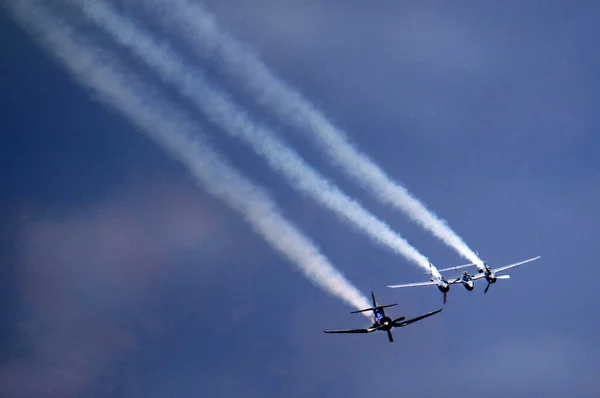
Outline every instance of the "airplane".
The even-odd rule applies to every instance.
[[[447,300],[447,294],[452,284],[461,283],[468,291],[472,291],[474,286],[472,279],[468,272],[464,272],[462,276],[451,281],[447,280],[433,264],[429,263],[430,271],[428,272],[430,275],[430,281],[426,282],[392,285],[386,286],[389,288],[405,288],[409,287],[432,286],[436,286],[443,294],[443,303],[445,304]],[[458,266],[456,268],[465,267],[463,266]],[[470,267],[472,264],[468,264]]]
[[[371,327],[364,329],[332,330],[325,330],[324,333],[370,333],[376,331],[386,331],[390,342],[394,341],[391,331],[392,327],[403,327],[415,322],[436,314],[442,311],[442,309],[427,313],[418,317],[405,321],[405,317],[401,317],[393,320],[386,315],[383,309],[397,305],[398,304],[382,305],[378,305],[373,292],[371,292],[373,307],[357,311],[354,311],[350,313],[360,313],[369,311],[373,311],[375,322]]]
[[[464,265],[460,266],[447,268],[448,269],[438,270],[441,272],[460,269],[465,267],[478,266],[479,274],[471,276],[472,280],[475,281],[480,279],[485,278],[488,283],[484,291],[485,294],[489,289],[491,284],[496,283],[497,280],[502,279],[510,279],[510,275],[497,275],[497,273],[503,272],[507,270],[536,260],[542,256],[538,256],[533,258],[527,259],[519,262],[504,266],[494,269],[491,268],[487,262],[483,262],[483,268],[474,263]],[[468,273],[464,271],[463,275]]]

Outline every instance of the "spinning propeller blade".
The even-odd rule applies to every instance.
[[[487,293],[488,289],[489,289],[491,284],[490,285],[489,281],[484,291],[484,294]]]

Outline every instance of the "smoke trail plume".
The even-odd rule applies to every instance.
[[[106,105],[122,114],[159,144],[164,149],[184,164],[195,178],[208,192],[224,201],[231,207],[240,213],[268,243],[290,260],[311,280],[326,291],[358,309],[370,307],[369,301],[320,253],[316,246],[293,225],[284,219],[276,205],[261,188],[253,184],[225,162],[222,158],[198,137],[199,126],[167,102],[160,100],[159,92],[138,80],[120,65],[111,54],[87,43],[63,22],[53,17],[36,2],[29,0],[13,0],[9,6],[16,20],[33,33],[48,51],[57,58],[76,80],[100,98]]]
[[[144,5],[157,14],[159,23],[180,33],[199,57],[206,58],[213,56],[224,70],[241,81],[261,104],[274,110],[282,120],[300,131],[311,132],[320,149],[324,149],[331,159],[347,173],[357,180],[381,201],[402,211],[413,221],[430,232],[465,258],[481,267],[483,263],[455,231],[401,185],[390,177],[377,164],[351,144],[344,132],[337,128],[317,109],[297,91],[280,79],[251,51],[226,33],[220,30],[213,18],[203,7],[188,0],[173,0],[167,4],[153,0],[142,0]]]
[[[377,218],[314,170],[294,151],[268,129],[253,122],[246,114],[235,105],[223,91],[211,85],[200,70],[188,68],[178,54],[170,50],[168,46],[154,41],[148,33],[143,31],[132,22],[118,14],[107,5],[100,2],[85,2],[81,0],[68,0],[80,5],[87,16],[108,32],[121,44],[131,49],[133,53],[157,71],[162,79],[175,85],[181,93],[188,97],[216,124],[222,127],[229,135],[243,139],[259,154],[266,158],[270,166],[284,174],[294,187],[306,193],[356,227],[366,233],[374,240],[427,270],[429,260],[386,224]]]

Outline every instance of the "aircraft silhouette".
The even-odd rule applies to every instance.
[[[371,327],[364,329],[329,330],[323,331],[326,333],[370,333],[376,331],[383,331],[387,332],[389,341],[392,342],[394,341],[392,334],[391,329],[395,327],[403,327],[415,322],[436,314],[442,311],[442,309],[427,313],[418,317],[406,321],[404,316],[393,320],[386,315],[384,309],[390,307],[395,306],[398,304],[382,305],[378,305],[373,292],[371,290],[371,294],[373,303],[373,307],[357,311],[350,312],[352,313],[360,313],[370,311],[372,311],[375,318],[375,322]]]

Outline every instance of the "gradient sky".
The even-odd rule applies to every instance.
[[[542,254],[542,259],[511,272],[512,280],[499,282],[484,296],[481,282],[472,293],[453,286],[443,313],[394,332],[396,341],[389,345],[385,335],[323,335],[322,329],[364,327],[364,317],[347,314],[351,309],[314,286],[273,250],[234,212],[198,187],[184,167],[158,148],[117,113],[106,109],[71,79],[4,11],[0,12],[0,43],[4,53],[0,68],[0,161],[2,184],[0,195],[0,397],[315,397],[380,395],[525,397],[600,396],[600,323],[595,272],[600,220],[600,88],[598,2],[537,1],[385,2],[376,5],[358,2],[206,0],[222,27],[253,48],[278,75],[294,86],[351,136],[358,146],[445,220],[494,267]],[[402,291],[384,288],[386,284],[425,280],[419,268],[379,247],[295,190],[243,145],[226,138],[200,114],[194,114],[209,130],[214,144],[254,181],[267,187],[288,218],[316,241],[326,256],[364,293],[374,288],[380,303],[400,303],[388,314],[411,317],[441,307],[441,295],[434,287]],[[394,210],[383,206],[331,165],[302,135],[293,133],[208,62],[202,65],[262,122],[269,123],[311,163],[390,224],[440,268],[463,263],[463,259]],[[143,15],[132,6],[122,8],[130,16]],[[147,78],[159,81],[147,70],[137,69]]]

